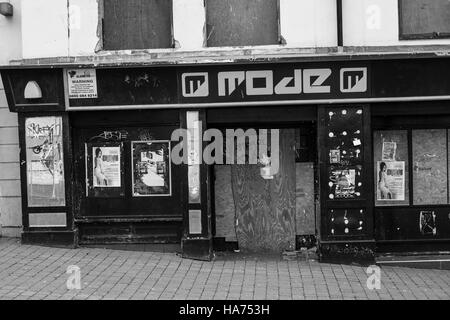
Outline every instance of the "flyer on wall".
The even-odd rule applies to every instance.
[[[377,200],[392,201],[405,201],[405,161],[378,161],[377,164],[378,171],[377,176]]]
[[[133,196],[158,196],[171,195],[170,168],[170,141],[147,141],[143,142],[132,142],[133,160]]]
[[[352,198],[356,196],[355,191],[356,169],[345,169],[343,170],[332,170],[330,177],[330,186],[335,186],[334,195],[335,198]]]
[[[114,147],[92,147],[93,161],[93,188],[114,188],[121,187],[121,175],[120,152],[120,146]]]
[[[395,161],[395,158],[397,146],[396,142],[383,142],[382,153],[382,160],[385,161]]]

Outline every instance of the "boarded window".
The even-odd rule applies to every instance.
[[[172,0],[104,0],[104,11],[103,26],[104,50],[148,49],[157,48],[167,48],[172,47]]]
[[[278,0],[206,0],[207,32],[207,47],[232,46],[270,45],[279,43],[279,19]]]
[[[413,171],[413,189],[414,205],[448,204],[447,179],[447,131],[444,129],[432,129],[428,130],[412,130]]]
[[[450,38],[450,1],[446,0],[399,0],[400,30],[400,39],[420,39],[443,38]]]

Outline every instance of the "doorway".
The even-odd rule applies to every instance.
[[[314,122],[306,122],[288,126],[279,126],[275,127],[279,132],[279,171],[271,177],[264,176],[263,170],[264,164],[234,164],[214,165],[213,172],[214,199],[213,203],[214,231],[216,249],[233,248],[238,248],[242,251],[253,252],[282,252],[288,250],[294,250],[306,242],[314,242],[316,233],[315,205],[316,175],[315,171],[317,155],[316,148],[316,127]],[[266,128],[270,126],[260,126]]]

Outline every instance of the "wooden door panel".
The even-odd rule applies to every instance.
[[[280,134],[280,167],[279,171],[272,180],[264,180],[260,174],[260,165],[233,165],[231,170],[233,194],[236,211],[236,234],[240,249],[244,251],[266,251],[279,252],[295,248],[295,211],[296,207],[295,182],[296,175],[295,162],[295,129],[281,129]]]

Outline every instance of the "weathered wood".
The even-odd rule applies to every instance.
[[[315,235],[315,217],[314,194],[314,163],[296,163],[296,231],[296,235]]]
[[[15,162],[19,163],[19,145],[0,145],[0,163],[11,162]]]
[[[17,113],[14,113],[10,112],[8,108],[0,108],[0,127],[9,126],[18,126],[18,122]],[[1,104],[1,100],[0,102]]]
[[[0,163],[0,180],[16,180],[20,179],[20,171],[19,164],[17,163]]]
[[[20,182],[20,180],[0,180],[0,197],[21,197]]]
[[[9,144],[19,144],[18,129],[18,127],[6,127],[4,128],[0,127],[0,145]]]
[[[281,252],[285,250],[295,248],[295,138],[293,129],[280,130],[280,168],[273,180],[264,180],[260,174],[260,165],[232,165],[232,185],[237,218],[236,233],[240,249],[244,251],[264,251]]]
[[[264,45],[277,44],[279,36],[278,11],[278,0],[230,0],[226,1],[220,0],[206,0],[207,38],[207,46],[211,47],[220,46],[239,46]]]
[[[237,241],[235,227],[235,207],[231,183],[231,165],[217,165],[214,167],[215,173],[215,204],[216,226],[216,237],[224,237],[226,241]]]
[[[428,130],[412,130],[412,150],[413,172],[413,204],[417,205],[448,204],[447,177],[447,133],[445,129],[430,129]]]
[[[168,0],[130,0],[126,1],[118,0],[104,0],[104,49],[109,50],[143,49],[162,48],[168,48],[172,46],[172,1]]]
[[[0,213],[1,211],[0,221],[3,226],[22,226],[22,214],[21,197],[10,197],[6,198],[0,197]]]
[[[5,93],[4,89],[3,89],[0,87],[0,109],[3,108],[8,108],[8,106]],[[0,81],[0,85],[1,87],[1,79]]]
[[[401,24],[400,28],[401,32],[401,37],[412,38],[428,38],[439,37],[439,33],[446,33],[447,37],[450,32],[450,2],[447,0],[420,0],[412,1],[400,0],[400,20]]]

